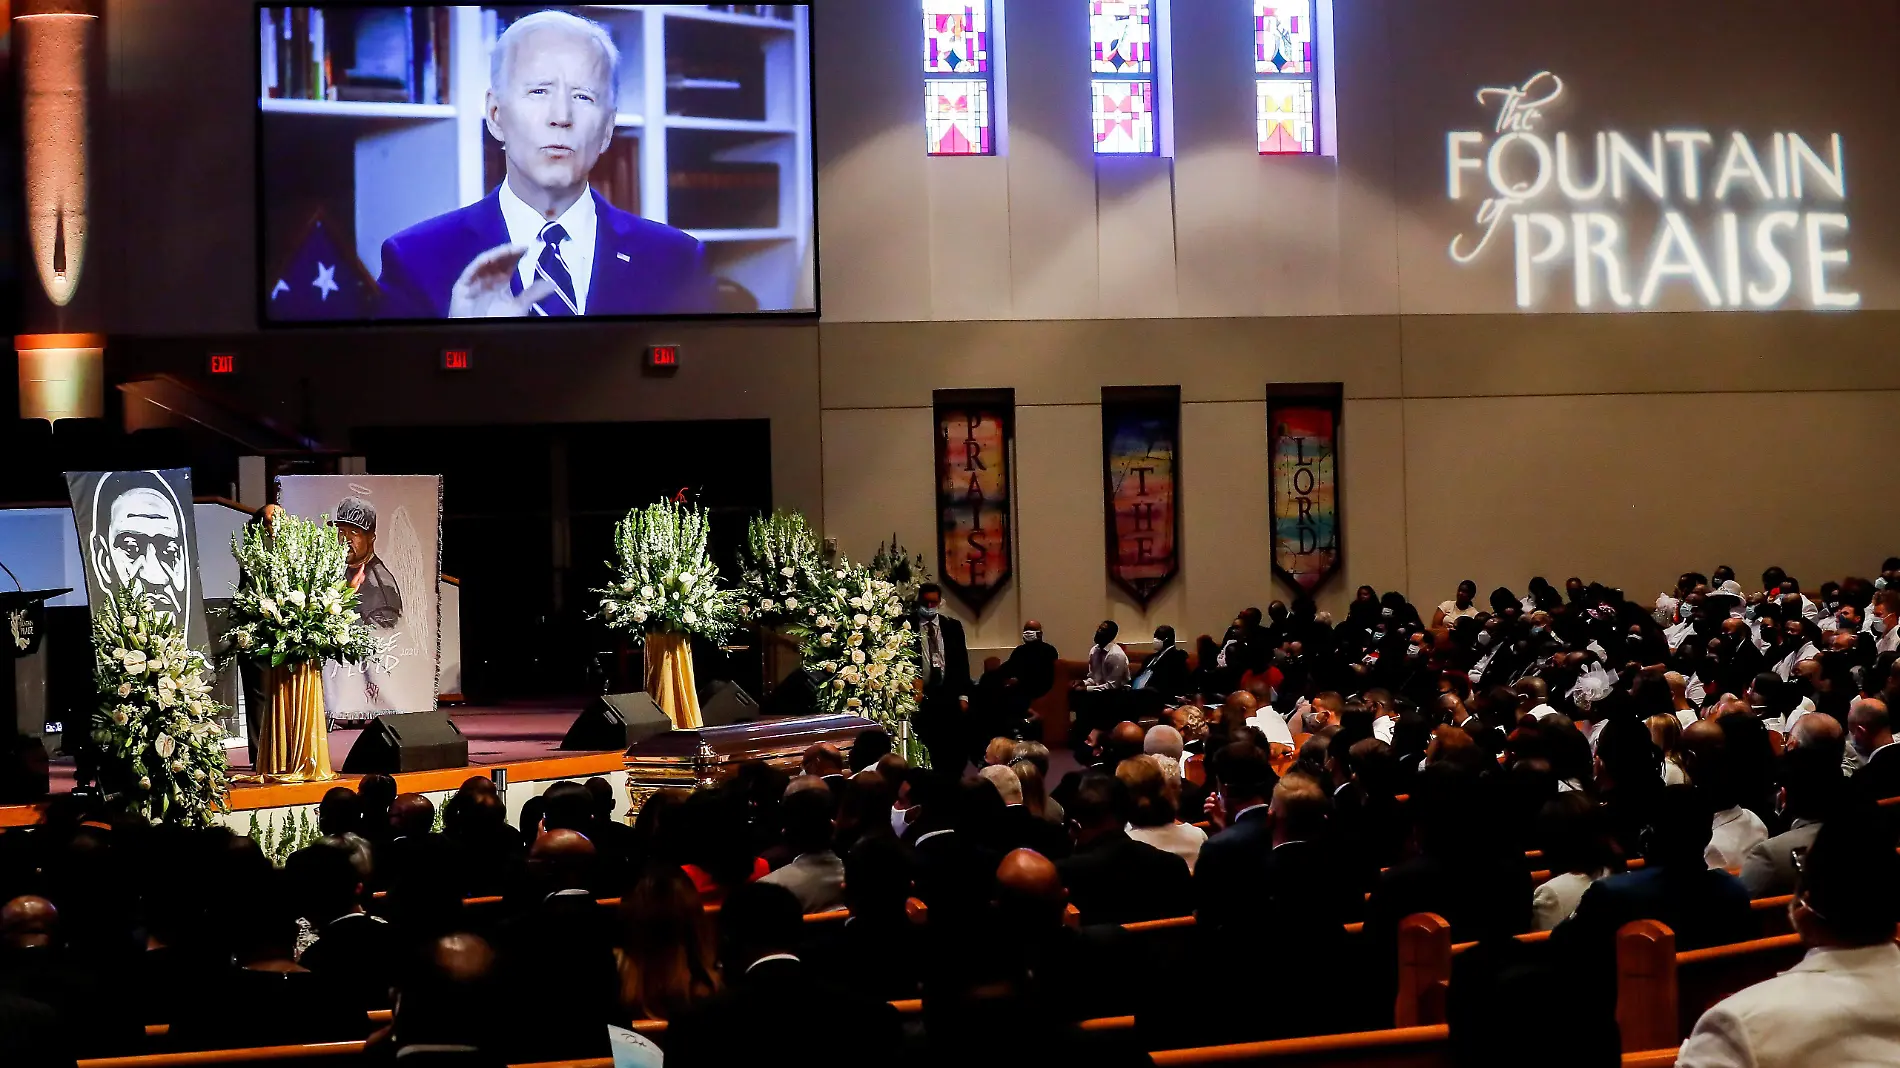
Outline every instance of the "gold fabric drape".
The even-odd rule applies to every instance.
[[[671,720],[674,729],[691,729],[700,727],[702,722],[693,669],[689,638],[679,634],[656,632],[647,634],[644,641],[645,690],[649,696]]]
[[[286,782],[324,781],[336,778],[330,759],[320,663],[305,663],[266,668],[264,680],[270,703],[258,728],[257,772],[269,781]]]

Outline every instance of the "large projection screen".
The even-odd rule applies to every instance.
[[[259,311],[265,325],[470,318],[633,318],[817,314],[808,6],[804,4],[371,6],[257,6]]]

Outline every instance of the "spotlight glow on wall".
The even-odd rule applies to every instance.
[[[94,16],[74,12],[19,15],[14,21],[19,51],[27,231],[34,261],[45,292],[54,305],[65,306],[73,299],[81,276],[88,232],[87,176],[88,154],[88,76]]]

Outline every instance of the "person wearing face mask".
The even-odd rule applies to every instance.
[[[1875,802],[1900,795],[1900,749],[1895,748],[1889,708],[1883,700],[1864,698],[1854,703],[1848,717],[1849,745],[1862,765],[1850,780],[1855,794],[1864,801]]]
[[[977,732],[983,742],[993,737],[1026,737],[1033,733],[1030,728],[1033,717],[1030,706],[1053,688],[1058,653],[1056,648],[1045,640],[1041,623],[1033,618],[1023,623],[1022,642],[997,669],[984,674],[977,687],[982,714],[979,718],[986,728]]]
[[[1155,649],[1133,681],[1133,689],[1155,696],[1163,705],[1175,703],[1189,689],[1188,682],[1189,671],[1187,650],[1176,644],[1175,630],[1171,626],[1161,625],[1154,632]]]
[[[916,729],[922,741],[936,756],[936,766],[945,767],[967,755],[963,743],[968,732],[967,715],[972,687],[965,634],[961,622],[941,614],[943,596],[940,585],[929,583],[920,586],[916,624],[919,634],[922,697],[916,718]]]

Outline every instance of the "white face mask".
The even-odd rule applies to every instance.
[[[1033,643],[1041,640],[1041,632],[1037,630],[1024,630],[1022,633],[1023,639],[1025,643]]]
[[[900,837],[904,834],[907,827],[907,815],[909,810],[892,806],[891,811],[891,825],[894,833]]]

